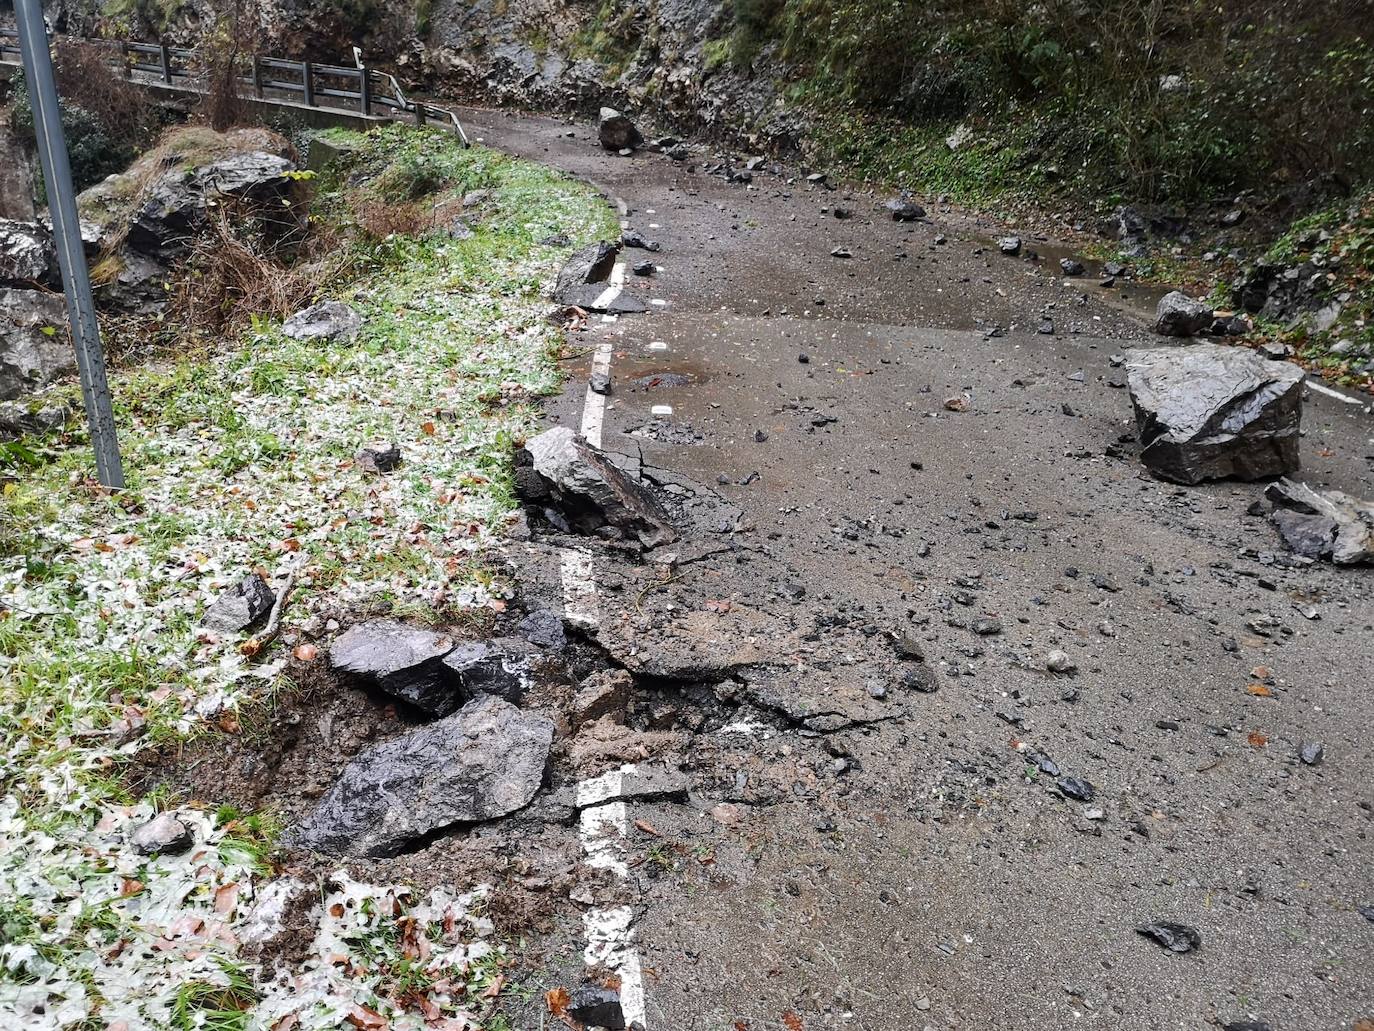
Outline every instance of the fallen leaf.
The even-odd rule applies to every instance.
[[[431,421],[427,421],[421,425],[421,429],[424,434],[428,436],[434,435],[436,431],[435,423]]]
[[[804,1025],[801,1017],[793,1011],[789,1010],[782,1013],[782,1021],[785,1027],[790,1031],[802,1031]]]
[[[280,542],[279,546],[282,551],[291,552],[296,552],[300,550],[301,546],[299,539],[292,537],[287,538]]]
[[[225,733],[231,734],[235,734],[239,733],[241,728],[239,722],[234,714],[230,712],[226,712],[221,714],[216,722],[219,729]]]
[[[654,836],[660,836],[660,832],[648,821],[641,819],[636,819],[634,822],[634,827],[644,833]]]
[[[1268,687],[1260,683],[1251,683],[1246,687],[1247,692],[1251,695],[1259,697],[1270,697],[1274,694]]]
[[[504,988],[507,982],[507,978],[505,974],[499,974],[482,993],[483,998],[494,998],[498,997]]]
[[[560,987],[546,991],[546,1004],[551,1014],[556,1017],[564,1017],[571,1000],[570,992],[565,988]]]
[[[318,648],[313,644],[307,643],[303,643],[296,646],[293,650],[293,656],[297,661],[307,662],[315,660],[318,656]]]
[[[1257,731],[1253,731],[1248,734],[1247,739],[1248,743],[1253,747],[1258,749],[1266,746],[1268,742],[1267,736],[1262,733]]]
[[[235,881],[221,886],[215,890],[214,895],[213,907],[215,912],[221,914],[230,914],[234,909],[237,901],[238,885]]]
[[[388,1021],[378,1012],[366,1006],[355,1004],[352,1011],[345,1017],[346,1021],[356,1027],[365,1031],[371,1031],[371,1029],[385,1029]]]
[[[712,599],[705,602],[705,610],[723,614],[730,611],[732,607],[732,602],[728,599]]]
[[[243,655],[250,658],[254,656],[260,651],[262,646],[257,638],[250,638],[239,645],[237,650]]]
[[[1257,680],[1266,681],[1272,679],[1273,674],[1270,668],[1266,666],[1260,665],[1251,670],[1251,676]]]
[[[129,878],[123,878],[121,884],[120,895],[125,897],[140,894],[145,888],[144,883],[135,879]]]

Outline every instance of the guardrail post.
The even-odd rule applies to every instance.
[[[415,101],[415,106],[416,122],[417,126],[424,126],[426,121],[425,106],[422,101]]]
[[[305,105],[311,107],[315,107],[315,101],[313,77],[313,66],[311,62],[305,61],[302,65],[303,91]]]
[[[171,55],[169,47],[164,44],[160,44],[159,53],[162,78],[164,83],[168,84],[172,83]]]
[[[370,71],[363,66],[359,70],[360,98],[360,110],[365,117],[371,115],[372,102],[370,84]]]
[[[251,59],[251,79],[254,96],[260,100],[263,96],[263,84],[262,69],[260,64],[258,55],[254,54]]]

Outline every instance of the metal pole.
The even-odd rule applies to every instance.
[[[80,378],[99,482],[107,488],[121,489],[125,486],[103,353],[81,236],[66,144],[60,120],[58,98],[40,0],[15,0],[22,55],[34,118],[35,131],[48,197],[50,214]]]
[[[365,116],[372,116],[372,104],[370,80],[370,71],[360,65],[358,71],[360,87],[360,103],[361,113]]]

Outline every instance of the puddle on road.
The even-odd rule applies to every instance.
[[[1116,277],[1115,285],[1105,288],[1100,282],[1107,277],[1104,270],[1105,262],[1083,256],[1070,247],[1052,242],[1023,238],[1023,255],[1018,258],[1007,257],[1006,261],[1028,261],[1024,254],[1032,251],[1041,259],[1035,263],[1048,273],[1081,289],[1087,294],[1112,309],[1153,319],[1160,299],[1175,288],[1171,285],[1144,282],[1125,277]],[[1075,277],[1065,276],[1059,268],[1059,261],[1066,258],[1080,262],[1085,267],[1085,274]],[[997,240],[979,236],[978,241],[994,252],[998,252]],[[1129,267],[1129,259],[1118,262]]]

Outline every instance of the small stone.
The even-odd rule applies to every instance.
[[[1075,777],[1061,777],[1056,785],[1061,794],[1076,801],[1091,802],[1095,797],[1096,790],[1094,785],[1083,779]]]
[[[1062,650],[1053,650],[1046,656],[1045,667],[1049,672],[1057,674],[1066,674],[1071,673],[1077,669],[1076,663]]]
[[[637,261],[633,266],[633,273],[637,276],[645,277],[652,276],[657,272],[657,265],[651,260]]]
[[[1050,319],[1042,319],[1037,328],[1037,332],[1042,335],[1054,335],[1056,331],[1054,322]]]
[[[1303,742],[1300,747],[1299,755],[1302,763],[1306,765],[1313,766],[1321,764],[1324,758],[1324,745],[1319,742]]]
[[[1001,238],[998,242],[999,249],[1002,254],[1013,257],[1017,256],[1021,253],[1022,247],[1022,239],[1018,236],[1010,236]]]
[[[589,378],[588,385],[590,390],[594,393],[602,395],[610,395],[613,390],[612,381],[609,373],[599,372],[595,372]]]
[[[980,636],[991,636],[1001,634],[1003,630],[1001,622],[994,619],[980,619],[974,623],[973,631]]]
[[[597,1027],[612,1031],[622,1031],[627,1027],[618,991],[596,984],[588,983],[577,987],[566,1008],[568,1015],[585,1027]]]
[[[938,683],[929,668],[923,665],[918,665],[904,672],[901,679],[902,687],[921,693],[936,693],[938,689]]]
[[[574,701],[575,722],[579,725],[591,722],[608,715],[614,717],[616,722],[622,722],[634,687],[633,677],[625,670],[607,670],[591,674],[579,685]]]
[[[276,599],[269,585],[258,574],[254,573],[247,576],[219,596],[206,610],[201,619],[201,625],[219,633],[235,633],[245,630],[268,615]]]
[[[188,850],[194,842],[194,837],[190,829],[170,812],[163,812],[150,821],[140,826],[133,832],[130,841],[136,851],[143,855],[168,854],[179,854]]]
[[[1153,922],[1136,927],[1137,933],[1150,939],[1169,951],[1181,954],[1199,950],[1201,946],[1201,937],[1197,930],[1187,925],[1171,922]]]
[[[901,657],[918,661],[924,661],[925,656],[923,647],[919,640],[909,633],[903,633],[895,640],[894,645],[897,652]]]
[[[552,651],[562,650],[568,642],[562,618],[556,611],[546,608],[540,608],[531,612],[518,624],[517,632],[522,638],[539,647]]]
[[[1074,277],[1081,276],[1086,272],[1085,267],[1081,262],[1071,258],[1061,258],[1060,263],[1061,269],[1066,276]]]
[[[357,456],[358,465],[365,470],[379,474],[393,471],[401,464],[401,452],[398,444],[380,442],[366,445],[361,449]]]

